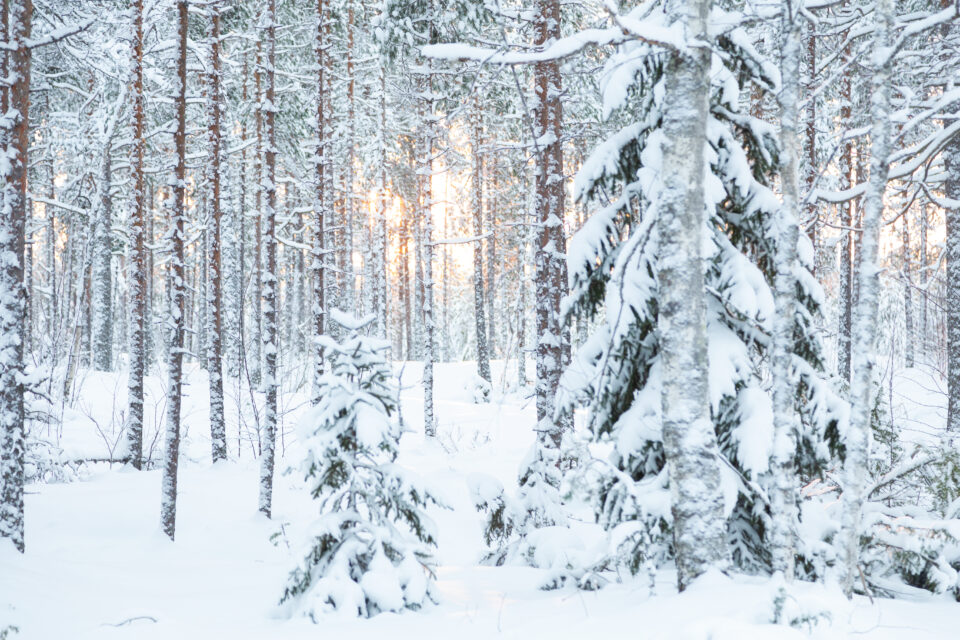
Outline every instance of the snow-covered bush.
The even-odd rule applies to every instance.
[[[436,544],[435,526],[424,508],[436,498],[413,474],[395,464],[402,429],[394,417],[398,386],[384,356],[390,347],[386,341],[361,335],[361,331],[374,317],[358,320],[333,312],[332,317],[343,329],[340,343],[325,337],[322,344],[328,372],[320,381],[319,403],[309,411],[299,425],[298,436],[306,452],[300,467],[311,495],[318,501],[320,514],[310,529],[310,543],[303,562],[291,574],[281,602],[313,618],[327,611],[369,617],[381,612],[421,608],[429,598],[433,577],[430,548]]]

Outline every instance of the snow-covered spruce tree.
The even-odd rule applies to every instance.
[[[607,62],[603,87],[605,115],[620,118],[626,124],[596,148],[577,176],[576,194],[595,201],[599,207],[573,239],[568,257],[572,292],[567,305],[568,312],[592,316],[602,312],[600,327],[580,350],[561,384],[562,406],[569,410],[582,403],[589,408],[588,425],[595,443],[608,454],[585,465],[579,480],[590,488],[597,520],[611,532],[610,554],[598,566],[624,564],[634,571],[674,558],[674,530],[661,415],[662,371],[658,323],[662,294],[657,274],[663,257],[658,220],[662,207],[665,89],[668,54],[655,44],[639,39],[624,44]],[[775,309],[772,291],[779,234],[773,222],[781,204],[769,187],[777,161],[776,130],[741,109],[741,97],[752,91],[770,92],[778,86],[778,72],[751,47],[743,16],[714,7],[708,23],[714,49],[706,130],[708,169],[705,185],[706,214],[702,231],[711,417],[720,451],[729,548],[734,564],[750,572],[769,568],[769,463],[773,444],[771,395],[762,381],[763,363],[768,353]],[[823,294],[810,273],[814,254],[804,234],[798,240],[797,301],[790,349],[798,419],[794,463],[800,477],[815,477],[839,448],[838,425],[846,406],[836,397],[823,371],[814,323]],[[670,34],[662,7],[645,5],[623,16],[636,32]]]
[[[360,334],[376,317],[371,315],[359,320],[331,309],[328,317],[342,327],[343,341],[337,342],[328,336],[321,337],[326,373],[318,380],[318,402],[300,422],[298,436],[307,452],[300,466],[311,495],[319,502],[320,515],[310,529],[311,539],[303,563],[292,572],[280,603],[313,618],[326,611],[369,617],[381,612],[420,608],[430,597],[432,575],[430,548],[436,544],[436,528],[424,508],[437,500],[415,476],[395,464],[401,433],[400,423],[394,418],[398,387],[386,359],[390,346],[388,341]]]

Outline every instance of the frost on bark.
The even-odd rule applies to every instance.
[[[255,108],[255,119],[256,150],[254,156],[255,219],[254,240],[254,271],[252,275],[254,290],[252,305],[252,321],[250,345],[247,366],[252,384],[260,385],[262,381],[261,373],[263,364],[262,349],[263,323],[263,299],[262,228],[263,222],[262,218],[263,184],[263,161],[264,153],[263,130],[263,109]],[[256,48],[256,57],[254,73],[254,90],[256,102],[259,106],[263,98],[261,88],[263,62],[262,42],[258,37]]]
[[[8,4],[5,26],[12,47],[7,55],[9,76],[12,82],[8,90],[2,92],[5,97],[0,124],[0,143],[10,161],[0,165],[3,192],[0,213],[0,331],[0,538],[9,538],[18,552],[25,550],[24,531],[25,429],[23,365],[23,324],[26,302],[24,283],[24,262],[28,150],[29,96],[31,55],[26,43],[30,36],[32,12],[32,0],[24,0]]]
[[[146,292],[147,280],[145,250],[145,222],[144,130],[143,41],[143,0],[135,0],[132,9],[133,27],[132,31],[133,139],[130,162],[133,185],[130,219],[128,266],[130,323],[129,332],[128,406],[126,432],[126,457],[137,470],[142,467],[144,384],[144,376],[146,364]]]
[[[314,203],[313,240],[311,248],[311,266],[313,290],[312,311],[312,339],[311,346],[313,371],[311,393],[311,404],[315,405],[320,402],[321,379],[325,370],[322,346],[320,340],[325,333],[325,281],[326,275],[325,226],[330,217],[326,207],[328,201],[325,192],[326,183],[324,158],[329,132],[327,128],[327,104],[325,78],[326,53],[325,24],[327,11],[324,0],[316,0],[317,23],[314,45],[314,53],[317,66],[316,123],[315,129],[316,141],[314,164]]]
[[[909,369],[915,365],[915,341],[916,335],[914,327],[913,307],[912,276],[911,241],[909,229],[909,217],[906,212],[902,215],[901,224],[902,254],[902,278],[904,289],[904,303],[905,337],[904,341],[905,353],[905,364]]]
[[[947,430],[955,438],[960,432],[960,208],[945,208],[946,225],[945,238],[946,268],[946,288],[945,297],[947,336]],[[960,138],[954,137],[943,151],[943,161],[947,176],[944,187],[946,197],[953,200],[960,200]]]
[[[113,339],[111,245],[112,206],[111,185],[112,172],[111,151],[112,143],[108,134],[103,152],[99,190],[100,200],[94,224],[94,237],[91,310],[92,314],[92,333],[93,367],[100,371],[110,371],[112,367],[112,353]]]
[[[486,326],[483,272],[483,243],[481,239],[483,232],[483,219],[482,182],[483,162],[480,150],[482,134],[482,121],[478,97],[474,105],[471,151],[473,164],[472,171],[472,190],[473,232],[477,239],[473,244],[475,320],[478,375],[489,384],[492,380],[490,368]]]
[[[265,32],[265,63],[263,71],[265,79],[265,93],[261,108],[263,115],[265,141],[264,158],[262,232],[263,256],[262,286],[263,294],[262,342],[264,367],[262,377],[265,400],[259,495],[259,510],[267,516],[271,517],[277,418],[277,395],[278,391],[277,368],[278,345],[277,334],[277,244],[275,232],[277,195],[276,179],[275,90],[276,0],[266,0],[263,28]]]
[[[186,289],[185,285],[184,240],[186,208],[186,124],[188,29],[188,0],[177,0],[178,34],[176,116],[176,126],[174,137],[176,164],[172,187],[173,200],[168,238],[169,255],[167,284],[169,309],[168,330],[168,366],[167,405],[161,511],[161,525],[164,533],[173,541],[175,535],[178,462],[180,437]]]
[[[890,48],[893,35],[893,0],[879,0],[875,10],[875,22],[871,86],[871,139],[869,180],[864,199],[860,248],[859,288],[851,333],[852,345],[851,410],[846,442],[843,497],[844,569],[843,590],[850,596],[859,575],[860,532],[868,469],[873,365],[874,361],[874,339],[877,329],[879,271],[877,261],[879,235],[889,164],[890,144]]]
[[[538,234],[535,243],[535,317],[536,339],[535,353],[536,369],[536,442],[522,465],[520,474],[519,501],[526,506],[528,523],[524,528],[560,525],[564,517],[560,504],[560,449],[566,420],[557,415],[555,401],[559,380],[569,352],[560,312],[560,302],[567,288],[566,249],[563,225],[564,205],[564,176],[563,172],[561,78],[558,61],[536,63],[534,70],[535,111],[534,118],[536,153],[534,204]],[[561,36],[560,3],[556,0],[538,0],[534,25],[536,46],[545,47]]]
[[[797,491],[794,465],[796,420],[797,416],[794,405],[796,395],[792,367],[797,285],[795,271],[797,264],[798,221],[800,212],[799,183],[799,167],[798,104],[800,97],[800,20],[795,1],[783,0],[781,7],[781,68],[782,86],[779,94],[780,118],[780,177],[782,188],[782,201],[780,215],[774,223],[778,240],[774,281],[776,309],[773,325],[772,361],[774,440],[771,464],[773,486],[770,496],[772,529],[770,538],[772,569],[791,581],[794,573],[795,528]]]
[[[947,263],[946,292],[947,340],[947,431],[955,437],[960,431],[960,209],[950,207],[945,210],[946,220],[946,237],[945,244]],[[948,175],[943,187],[947,197],[956,200],[960,200],[960,138],[954,137],[943,151],[943,163]]]
[[[665,103],[672,106],[664,114],[663,185],[656,225],[661,249],[657,275],[661,293],[658,320],[662,374],[661,402],[664,450],[668,469],[674,521],[674,540],[680,590],[706,570],[726,564],[726,531],[716,437],[711,419],[708,386],[707,336],[700,234],[691,231],[702,229],[705,205],[703,182],[710,65],[709,49],[698,47],[670,55],[665,74]],[[677,0],[671,4],[671,21],[683,24],[687,42],[708,41],[707,20],[711,6],[710,0]]]
[[[419,274],[422,279],[423,344],[424,428],[426,437],[436,437],[436,422],[434,412],[434,364],[436,356],[432,259],[433,255],[432,232],[432,190],[431,181],[433,169],[434,111],[432,76],[427,62],[427,72],[422,78],[421,129],[418,142],[420,146],[419,153],[421,167],[418,172],[420,199],[419,219],[421,223],[421,235],[417,244],[421,256]]]
[[[856,200],[850,200],[840,204],[841,212],[842,240],[840,254],[839,293],[840,307],[838,330],[838,374],[844,380],[850,380],[851,370],[851,329],[854,295],[853,272],[854,212]],[[848,140],[843,143],[840,155],[841,184],[847,189],[855,185],[854,146],[853,141]],[[851,71],[848,67],[844,73],[841,85],[841,97],[840,120],[848,126],[852,125],[852,90]],[[851,54],[849,45],[844,52],[844,57],[849,58]]]
[[[206,261],[207,271],[206,328],[207,365],[209,380],[209,392],[211,451],[213,463],[227,458],[222,370],[222,348],[221,233],[221,183],[222,147],[221,125],[222,103],[220,69],[220,13],[218,7],[210,7],[209,57],[209,84],[207,90],[208,159],[209,219],[207,232]]]

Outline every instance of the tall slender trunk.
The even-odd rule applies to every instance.
[[[210,431],[213,463],[227,458],[222,370],[222,326],[221,311],[222,301],[221,278],[221,171],[222,161],[221,111],[222,107],[220,69],[220,9],[214,6],[210,10],[210,47],[208,101],[208,158],[209,220],[207,232],[207,305],[206,331],[207,365],[209,381]]]
[[[353,231],[355,220],[354,196],[355,184],[356,111],[355,96],[356,83],[355,72],[355,9],[352,1],[349,1],[346,29],[347,33],[346,64],[347,94],[347,152],[343,201],[343,256],[344,286],[342,292],[343,296],[340,305],[349,313],[356,313],[360,306],[357,301],[356,278],[353,261],[354,244]]]
[[[569,346],[565,341],[565,334],[560,313],[560,302],[567,289],[566,249],[563,224],[564,212],[564,187],[562,107],[560,97],[562,93],[560,68],[557,60],[535,64],[534,75],[537,158],[535,213],[539,216],[535,259],[536,317],[536,361],[537,377],[536,386],[537,430],[540,447],[555,449],[554,455],[559,455],[563,426],[555,415],[555,397]],[[544,47],[561,35],[559,0],[538,0],[534,26],[537,47]]]
[[[796,418],[792,365],[796,307],[796,283],[798,223],[800,213],[799,176],[800,145],[798,136],[800,88],[800,17],[793,0],[783,0],[781,7],[781,75],[783,82],[779,93],[780,119],[780,174],[782,189],[782,203],[779,218],[776,222],[777,242],[775,261],[775,275],[776,313],[774,318],[772,354],[774,438],[771,466],[774,477],[774,486],[770,496],[771,510],[771,557],[773,571],[781,573],[788,582],[793,580],[794,571],[797,486],[794,466]]]
[[[944,246],[946,261],[945,293],[944,297],[947,338],[946,354],[947,358],[947,417],[946,428],[953,438],[960,434],[960,208],[947,207],[944,211],[945,217],[945,242]],[[960,138],[955,137],[947,145],[943,153],[944,164],[947,175],[944,187],[946,197],[955,200],[960,200]]]
[[[173,198],[169,236],[168,297],[170,302],[167,405],[164,463],[162,483],[161,526],[165,534],[173,541],[175,534],[178,463],[179,455],[185,315],[185,293],[184,239],[186,208],[186,121],[188,30],[188,0],[178,0],[178,40],[176,114],[176,127],[174,138],[176,164],[172,186]]]
[[[483,234],[483,182],[482,177],[484,166],[480,148],[482,136],[481,108],[478,97],[474,100],[471,154],[473,164],[472,171],[472,202],[474,234],[478,239],[473,243],[474,275],[475,321],[478,375],[488,383],[492,380],[491,375],[486,328],[483,271],[483,242],[481,238]]]
[[[265,395],[264,426],[264,439],[262,445],[259,497],[259,510],[267,516],[271,517],[277,419],[277,397],[278,391],[277,368],[278,347],[277,334],[277,247],[275,230],[277,198],[276,176],[275,91],[276,8],[275,0],[266,0],[265,13],[266,56],[265,73],[265,99],[262,106],[266,144],[264,151],[264,208],[261,216],[265,224],[263,231],[263,256],[264,268],[262,276],[263,300],[263,342],[264,361],[263,384]]]
[[[130,220],[130,236],[128,265],[130,317],[129,346],[128,401],[126,436],[127,457],[137,470],[142,466],[144,383],[146,360],[145,319],[147,278],[145,255],[145,222],[144,132],[143,39],[143,0],[134,0],[133,9],[132,67],[133,83],[133,142],[130,161],[133,186]]]
[[[311,402],[315,405],[320,401],[320,379],[324,373],[323,351],[319,340],[325,333],[325,280],[326,276],[325,261],[325,225],[329,217],[326,209],[327,199],[325,192],[326,185],[324,156],[327,144],[327,99],[325,89],[326,40],[324,28],[327,17],[325,0],[317,0],[316,8],[317,16],[317,26],[315,36],[314,51],[317,67],[316,142],[314,162],[314,204],[313,243],[311,249],[311,269],[313,276],[313,295],[312,312],[313,324],[312,347],[313,369]]]
[[[496,307],[498,281],[497,272],[496,219],[499,191],[497,181],[497,156],[494,152],[490,157],[490,162],[485,163],[488,171],[488,177],[485,186],[490,196],[486,198],[487,228],[489,235],[486,241],[486,291],[487,347],[490,357],[497,357],[496,330],[498,317]],[[479,112],[480,125],[482,130],[482,111]],[[484,164],[481,156],[481,172]],[[483,191],[480,196],[483,200]]]
[[[426,437],[436,437],[436,422],[434,412],[434,364],[436,360],[435,324],[434,317],[433,249],[432,230],[433,226],[432,201],[432,192],[434,124],[433,80],[430,61],[426,61],[427,70],[422,80],[423,91],[421,108],[420,159],[422,166],[419,172],[420,191],[421,197],[419,217],[422,225],[419,245],[422,257],[421,265],[423,292],[423,346],[424,426]]]
[[[902,278],[904,289],[904,306],[905,328],[904,344],[905,350],[905,365],[909,368],[915,366],[915,340],[916,336],[914,327],[913,302],[912,258],[911,253],[912,249],[909,228],[909,216],[905,211],[902,217],[901,237],[902,241]]]
[[[24,257],[29,130],[29,101],[31,54],[27,44],[31,32],[32,0],[20,0],[10,3],[6,0],[3,18],[4,39],[12,43],[12,49],[5,55],[7,76],[15,79],[10,87],[3,91],[2,112],[11,116],[0,131],[0,141],[10,161],[0,166],[3,206],[9,213],[0,217],[0,236],[3,250],[0,255],[0,333],[4,337],[0,344],[0,538],[9,538],[19,552],[25,551],[24,529],[25,427],[23,366],[23,319],[26,302],[24,284]]]
[[[112,173],[111,150],[112,144],[111,135],[107,134],[103,152],[99,190],[100,200],[94,225],[94,253],[92,281],[93,288],[92,297],[92,333],[93,367],[100,371],[110,371],[112,367],[113,328],[112,305],[112,273],[111,269],[112,245],[111,231],[112,219],[112,206],[111,183]]]
[[[841,304],[838,329],[838,375],[845,380],[851,380],[851,328],[854,296],[853,269],[853,251],[854,233],[853,233],[855,201],[850,200],[839,205],[841,209],[841,227],[842,241],[840,255],[839,296]],[[841,100],[840,117],[841,125],[847,129],[852,128],[852,72],[848,68],[844,73],[841,84]],[[843,143],[840,158],[841,181],[845,188],[852,188],[855,182],[854,153],[854,144],[850,139]],[[849,45],[844,52],[844,58],[848,60],[851,55]]]
[[[704,152],[709,94],[710,51],[702,46],[684,55],[672,53],[666,67],[665,103],[673,107],[664,113],[663,188],[657,225],[660,243],[659,284],[660,291],[658,324],[662,383],[661,402],[664,450],[669,476],[679,588],[684,589],[695,578],[712,567],[722,566],[727,562],[726,535],[716,438],[709,404],[706,312],[701,249],[704,224]],[[672,5],[671,20],[683,26],[687,41],[708,42],[707,20],[711,7],[710,0],[679,0]]]
[[[377,336],[387,339],[388,312],[389,313],[386,269],[387,237],[386,221],[388,204],[387,181],[386,137],[387,121],[387,91],[385,66],[382,62],[378,67],[379,91],[379,118],[380,124],[377,135],[377,153],[379,167],[377,173],[377,213],[375,221],[374,246],[374,310],[377,315],[376,328]]]
[[[866,488],[867,466],[869,459],[870,419],[872,408],[872,378],[874,359],[874,339],[877,327],[879,272],[877,260],[880,227],[889,165],[888,158],[890,151],[890,60],[888,51],[893,39],[893,0],[879,0],[875,9],[874,60],[871,82],[871,140],[869,181],[864,199],[861,229],[859,279],[860,283],[852,331],[852,373],[850,422],[846,439],[845,478],[843,497],[843,525],[845,541],[845,571],[843,583],[845,593],[850,596],[859,574],[859,561],[861,517]]]
[[[262,350],[263,322],[263,289],[262,238],[263,162],[264,151],[263,134],[263,119],[261,83],[262,79],[262,40],[258,37],[256,48],[256,57],[254,75],[254,88],[257,104],[255,119],[256,139],[256,149],[254,162],[255,207],[254,271],[252,275],[254,283],[253,319],[252,334],[250,342],[251,352],[248,365],[251,381],[254,385],[260,385],[262,380],[261,372],[263,363]]]

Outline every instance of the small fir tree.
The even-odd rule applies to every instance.
[[[385,356],[390,347],[386,341],[361,335],[361,330],[375,321],[374,315],[358,320],[332,311],[331,318],[343,328],[340,343],[325,336],[320,339],[328,372],[319,379],[319,401],[300,423],[298,436],[307,452],[300,466],[311,494],[320,504],[319,515],[310,530],[311,538],[303,563],[291,573],[282,600],[314,619],[319,613],[332,612],[369,617],[381,612],[420,608],[431,596],[432,573],[430,547],[436,545],[435,525],[424,509],[437,498],[414,476],[395,463],[402,429],[394,414],[397,408],[397,386]]]

